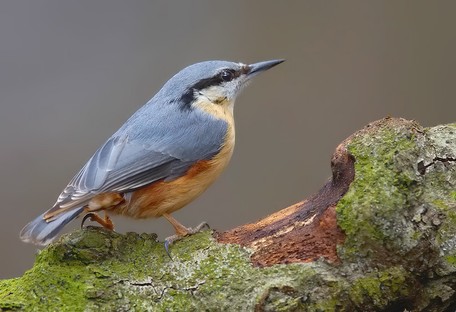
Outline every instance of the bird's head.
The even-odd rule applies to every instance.
[[[194,64],[187,67],[182,70],[169,80],[164,86],[162,90],[166,95],[178,100],[182,108],[189,108],[202,102],[214,105],[225,106],[231,109],[237,96],[253,77],[283,62],[283,59],[260,62],[248,65],[247,64],[225,61],[207,61]]]

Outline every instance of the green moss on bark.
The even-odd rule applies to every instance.
[[[445,249],[445,253],[453,255],[455,251],[456,223],[456,201],[453,195],[456,184],[456,174],[454,161],[456,153],[455,125],[441,126],[430,129],[423,129],[415,124],[392,128],[386,124],[378,129],[375,136],[355,136],[348,146],[348,150],[356,158],[355,167],[356,176],[347,193],[337,205],[338,223],[347,235],[345,244],[339,248],[341,258],[352,261],[359,260],[378,261],[385,264],[383,257],[387,256],[390,263],[400,262],[402,257],[414,252],[415,248],[422,248],[423,243],[437,244],[433,246],[434,254]],[[443,243],[447,246],[440,251]]]
[[[413,227],[404,228],[407,216],[402,213],[398,214],[398,209],[408,209],[409,200],[415,193],[414,169],[413,165],[405,155],[416,155],[416,144],[413,129],[406,128],[392,129],[386,126],[379,130],[375,136],[363,136],[355,137],[348,147],[349,152],[355,157],[355,179],[351,185],[349,190],[337,205],[338,223],[347,235],[344,245],[340,250],[340,255],[346,258],[364,256],[368,257],[387,246],[394,249],[394,245],[399,245],[404,253],[417,245],[418,240],[414,239],[416,231]],[[395,230],[401,227],[401,231]]]
[[[356,305],[363,305],[367,310],[374,309],[387,309],[391,302],[402,300],[406,300],[410,296],[410,292],[413,291],[409,282],[413,280],[405,270],[401,267],[393,267],[379,272],[369,273],[364,276],[353,281],[350,291],[350,297]]]
[[[258,304],[280,310],[289,311],[303,306],[302,295],[304,288],[308,291],[319,284],[324,284],[324,278],[318,277],[319,266],[314,264],[301,264],[283,265],[260,269],[252,266],[249,260],[249,252],[237,246],[215,244],[209,232],[197,234],[172,246],[172,260],[166,255],[162,243],[155,242],[155,236],[145,234],[139,235],[132,233],[122,235],[96,228],[90,228],[67,235],[39,254],[35,266],[20,278],[0,282],[0,308],[12,310],[59,311],[84,311],[89,310],[114,311],[170,311],[233,310],[253,310]],[[327,299],[324,293],[307,296],[310,303]]]
[[[5,311],[177,311],[366,311],[444,311],[455,307],[456,289],[456,124],[424,129],[415,123],[396,119],[385,119],[359,133],[348,141],[347,149],[355,159],[355,178],[348,191],[337,205],[338,224],[346,234],[345,243],[337,248],[341,262],[332,265],[322,260],[309,263],[285,264],[262,268],[254,267],[250,260],[250,251],[235,245],[224,245],[216,243],[208,231],[191,236],[175,243],[171,248],[172,261],[165,253],[163,243],[157,242],[155,235],[128,233],[124,235],[97,228],[89,228],[66,235],[39,253],[34,267],[19,278],[0,281],[0,310]]]

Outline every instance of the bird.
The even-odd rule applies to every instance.
[[[54,241],[64,226],[74,219],[84,215],[81,226],[87,218],[108,229],[114,230],[114,225],[109,215],[120,215],[138,219],[165,217],[174,228],[175,234],[165,239],[166,252],[171,243],[183,237],[200,231],[204,226],[204,222],[194,228],[187,228],[175,219],[171,214],[185,206],[199,196],[211,185],[227,166],[233,153],[235,141],[235,128],[233,109],[236,98],[253,77],[283,62],[283,58],[249,64],[216,60],[196,63],[183,69],[168,80],[158,92],[126,121],[93,155],[62,191],[54,205],[25,226],[20,233],[21,240],[28,243],[44,246]],[[103,210],[104,216],[99,215]]]

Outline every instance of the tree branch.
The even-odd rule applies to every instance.
[[[18,310],[51,311],[204,311],[265,311],[455,311],[456,304],[456,124],[423,128],[415,122],[402,119],[386,118],[370,124],[347,139],[338,146],[332,160],[332,177],[318,193],[301,202],[277,212],[257,222],[240,226],[224,233],[205,232],[188,237],[176,243],[171,249],[173,260],[169,259],[155,235],[128,233],[124,235],[98,228],[89,228],[64,235],[60,240],[41,251],[33,268],[19,278],[0,281],[0,310],[5,311]]]

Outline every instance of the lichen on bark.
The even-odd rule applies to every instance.
[[[91,227],[65,235],[38,254],[34,267],[18,278],[0,281],[0,310],[11,311],[222,311],[403,311],[455,311],[456,300],[456,124],[423,128],[415,122],[401,119],[386,118],[369,125],[343,142],[338,150],[346,151],[354,160],[354,179],[335,206],[337,225],[345,237],[334,246],[338,260],[334,261],[324,257],[317,259],[303,255],[296,256],[296,245],[289,264],[283,256],[280,264],[252,262],[253,249],[235,244],[223,244],[214,239],[210,231],[193,235],[175,243],[171,248],[172,260],[168,257],[161,242],[157,242],[154,234],[117,233]],[[309,226],[306,222],[297,222],[295,213],[294,225]],[[288,233],[278,231],[274,237]],[[283,223],[289,214],[284,213]],[[258,242],[254,248],[262,248]],[[256,224],[267,226],[263,221]]]
[[[294,306],[298,308],[301,304],[299,292],[290,292],[286,289],[294,289],[301,284],[315,285],[321,278],[315,278],[316,272],[312,265],[294,265],[261,269],[250,265],[248,251],[233,245],[216,244],[209,232],[200,233],[175,244],[172,248],[172,260],[166,255],[162,243],[156,242],[153,235],[130,233],[123,235],[97,228],[88,228],[65,236],[57,243],[42,251],[38,256],[35,266],[21,278],[0,282],[0,308],[12,310],[71,311],[172,311],[233,310],[254,309],[257,301],[267,302],[271,293],[279,293],[281,305],[288,308]]]

